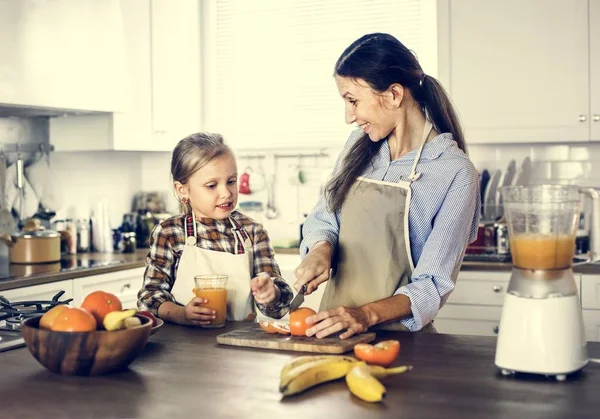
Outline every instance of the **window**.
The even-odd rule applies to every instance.
[[[209,0],[204,3],[204,66],[205,70],[204,91],[206,129],[223,133],[228,142],[237,149],[263,147],[342,146],[353,128],[344,123],[343,103],[333,79],[333,67],[338,57],[350,43],[364,34],[374,32],[387,32],[395,36],[416,53],[420,60],[423,47],[422,0]]]

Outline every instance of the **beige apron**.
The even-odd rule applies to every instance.
[[[208,250],[196,246],[197,240],[197,229],[195,217],[192,212],[194,236],[187,236],[184,248],[176,274],[176,279],[171,292],[179,304],[186,305],[194,296],[193,291],[195,287],[194,276],[202,274],[223,274],[228,276],[227,285],[227,320],[234,321],[245,320],[250,313],[254,313],[254,303],[250,287],[253,270],[253,258],[252,245],[249,239],[244,240],[242,235],[233,220],[229,218],[234,234],[236,255],[228,252]],[[243,244],[244,253],[238,253],[238,242]],[[187,216],[184,225],[184,230],[187,235]]]
[[[432,129],[431,121],[426,120],[421,143],[414,161],[408,180],[401,180],[397,183],[387,182],[359,177],[350,190],[341,209],[340,230],[337,257],[337,268],[334,275],[327,283],[320,307],[320,311],[339,306],[356,307],[392,296],[398,288],[411,282],[411,276],[414,269],[411,253],[408,218],[411,195],[411,183],[419,179],[421,174],[416,172],[416,167],[426,140]],[[398,321],[381,325],[376,328],[391,330],[408,330],[405,326]],[[428,325],[422,330],[435,331],[432,325]]]

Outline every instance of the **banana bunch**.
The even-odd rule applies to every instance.
[[[335,380],[344,377],[357,362],[356,358],[344,356],[326,356],[304,356],[295,358],[283,367],[280,376],[280,380],[279,389],[283,396],[290,396],[301,392],[322,383]]]
[[[385,368],[380,366],[368,365],[352,357],[339,355],[318,355],[314,356],[302,356],[294,358],[281,369],[279,389],[283,396],[291,396],[302,392],[319,384],[346,377],[346,383],[353,394],[363,400],[371,402],[381,401],[387,389],[377,380],[390,375],[402,373],[411,370],[412,366],[404,366],[393,368]]]
[[[359,362],[352,367],[345,378],[350,391],[357,397],[368,402],[377,402],[382,400],[386,392],[386,388],[378,379],[391,375],[403,373],[411,370],[413,366],[402,366],[394,368],[385,368],[380,366],[368,365],[364,362]]]

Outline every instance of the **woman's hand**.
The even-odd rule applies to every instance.
[[[275,285],[269,274],[264,272],[253,278],[252,277],[250,284],[252,293],[254,297],[256,302],[265,305],[269,305],[279,300],[280,296],[279,289]]]
[[[346,339],[356,334],[362,333],[368,329],[370,325],[369,316],[364,308],[360,307],[356,308],[350,308],[341,306],[321,312],[306,319],[306,324],[315,324],[305,332],[308,337],[314,335],[318,338],[322,338],[334,333],[345,330],[339,337],[342,339]]]
[[[331,244],[327,242],[319,242],[311,247],[310,251],[298,267],[294,270],[297,280],[294,284],[294,288],[298,291],[306,284],[307,285],[305,295],[309,295],[317,289],[319,285],[329,279],[331,265],[331,261],[333,250]]]
[[[209,301],[205,298],[199,297],[194,297],[184,308],[184,322],[189,325],[198,325],[202,326],[209,325],[216,317],[216,310],[202,306]]]

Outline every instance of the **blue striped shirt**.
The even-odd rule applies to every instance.
[[[417,331],[432,321],[454,288],[466,246],[476,239],[479,217],[480,199],[478,173],[473,164],[448,133],[443,133],[425,144],[416,171],[422,173],[421,177],[411,184],[412,194],[409,210],[409,229],[411,250],[415,268],[410,283],[399,288],[393,295],[404,294],[411,300],[412,316],[402,319],[402,323],[411,331]],[[337,248],[340,220],[339,212],[334,214],[327,209],[325,201],[322,197],[304,223],[302,242],[300,246],[301,258],[305,257],[310,247],[316,242],[327,241]],[[390,182],[408,178],[417,150],[413,150],[394,161],[390,161],[390,149],[386,139],[378,153],[363,174],[364,177]],[[342,156],[363,133],[360,129],[352,133],[334,167],[334,175],[340,169]]]

